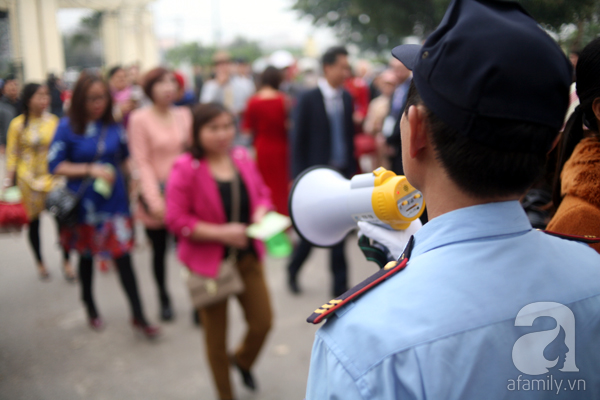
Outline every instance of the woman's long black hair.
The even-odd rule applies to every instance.
[[[22,91],[21,96],[22,106],[22,110],[24,117],[24,121],[23,128],[27,127],[29,120],[30,108],[29,104],[32,98],[42,85],[37,83],[30,83],[25,85]]]
[[[598,122],[593,110],[593,103],[595,99],[600,97],[600,38],[596,38],[587,45],[581,52],[576,68],[576,86],[580,104],[569,118],[562,136],[558,149],[558,159],[554,178],[553,191],[553,202],[556,210],[562,201],[561,188],[561,173],[565,164],[571,156],[576,146],[584,137],[583,125],[594,132],[599,132]]]

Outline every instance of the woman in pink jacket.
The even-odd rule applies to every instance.
[[[190,143],[191,131],[191,113],[187,107],[173,107],[178,87],[173,73],[167,69],[159,67],[148,72],[144,78],[144,91],[152,101],[152,105],[133,111],[129,120],[128,130],[131,153],[137,169],[140,181],[140,193],[136,217],[145,225],[146,233],[152,244],[154,274],[159,294],[161,320],[170,321],[174,316],[166,283],[166,254],[168,239],[167,231],[164,223],[165,207],[164,193],[167,179],[175,161]]]
[[[178,238],[178,256],[192,273],[216,278],[221,263],[231,249],[237,249],[237,266],[245,286],[244,292],[237,297],[243,309],[248,326],[244,339],[234,354],[228,356],[226,346],[227,300],[199,310],[205,330],[205,339],[209,362],[218,391],[221,400],[228,400],[233,398],[229,374],[229,363],[234,364],[241,373],[245,386],[254,390],[256,386],[250,370],[260,351],[271,325],[272,313],[262,265],[265,249],[263,243],[247,238],[246,225],[260,221],[272,206],[269,191],[247,151],[240,147],[232,148],[235,131],[234,118],[222,105],[212,103],[198,106],[193,113],[193,133],[191,150],[176,161],[167,183],[166,202],[166,222],[168,227]],[[237,173],[240,183],[240,222],[229,222],[228,217],[231,213],[231,186]]]

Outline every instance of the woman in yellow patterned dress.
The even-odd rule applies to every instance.
[[[57,183],[56,178],[48,172],[47,153],[58,123],[58,118],[46,111],[48,107],[50,99],[47,87],[36,83],[30,83],[24,87],[21,97],[23,106],[23,113],[12,120],[7,133],[6,168],[7,176],[3,183],[5,187],[12,186],[15,181],[22,194],[24,204],[30,221],[29,228],[29,240],[35,255],[39,275],[42,280],[48,280],[49,274],[41,256],[40,245],[40,225],[39,216],[45,208],[46,195]],[[63,273],[68,282],[74,281],[75,277],[69,261],[69,253],[63,250]]]

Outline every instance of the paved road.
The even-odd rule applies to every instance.
[[[191,324],[189,298],[180,275],[181,266],[170,251],[168,278],[177,317],[173,323],[162,325],[164,334],[160,340],[152,343],[133,334],[128,321],[128,307],[114,271],[104,274],[96,271],[94,288],[98,306],[107,324],[104,332],[96,333],[88,328],[83,308],[79,300],[79,286],[68,284],[62,277],[53,221],[46,217],[42,219],[43,249],[52,277],[51,282],[42,282],[37,279],[32,256],[24,235],[14,236],[0,235],[0,400],[56,399],[60,400],[91,399],[144,399],[216,399],[204,352],[202,332]],[[330,277],[325,250],[315,249],[303,269],[300,282],[304,292],[300,297],[288,293],[285,284],[285,260],[268,259],[266,268],[275,314],[274,328],[255,368],[255,375],[260,386],[259,393],[250,393],[244,389],[237,373],[233,374],[235,390],[240,400],[274,400],[303,399],[315,327],[306,323],[305,319],[316,308],[330,299]],[[157,322],[158,306],[156,292],[150,268],[149,249],[142,235],[138,235],[139,244],[134,254],[135,267],[147,315]],[[368,264],[358,250],[355,237],[349,237],[346,250],[350,267],[351,283],[355,284],[377,270],[374,264]],[[234,304],[230,309],[230,347],[234,348],[245,329],[239,306]]]

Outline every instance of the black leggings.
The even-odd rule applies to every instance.
[[[143,324],[148,324],[144,316],[138,292],[135,274],[133,269],[130,255],[126,254],[114,260],[119,274],[121,284],[126,294],[129,301],[133,318],[138,320]],[[79,276],[82,287],[82,298],[87,310],[89,318],[97,318],[99,315],[94,302],[92,290],[93,266],[93,258],[89,257],[81,256],[79,262]]]
[[[29,226],[28,236],[30,244],[33,250],[36,261],[41,264],[43,263],[41,252],[40,227],[40,222],[39,218],[34,220],[30,221]],[[62,248],[63,259],[65,262],[69,260],[69,252]]]
[[[162,305],[170,305],[170,300],[166,285],[166,257],[167,243],[169,235],[167,230],[163,228],[164,229],[146,229],[146,233],[152,244],[153,252],[153,270],[155,279],[159,293],[160,300]]]

